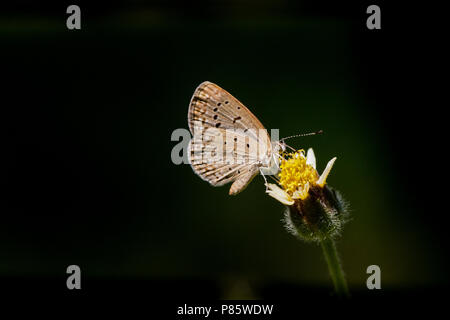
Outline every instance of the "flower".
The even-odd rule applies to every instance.
[[[347,217],[347,207],[344,201],[338,192],[327,185],[326,181],[336,160],[336,157],[332,158],[320,176],[316,169],[316,160],[313,149],[309,148],[305,157],[304,150],[299,150],[295,152],[283,154],[281,158],[280,171],[278,175],[277,184],[267,183],[266,185],[268,194],[286,206],[285,217],[285,224],[288,231],[305,240],[320,241],[327,238],[334,238],[339,234]]]
[[[288,153],[286,158],[282,158],[280,167],[281,171],[279,174],[279,183],[282,189],[275,184],[270,183],[266,184],[268,194],[284,204],[288,205],[292,205],[295,199],[305,200],[308,196],[310,188],[314,186],[324,187],[327,178],[337,158],[335,157],[329,161],[324,171],[320,177],[316,169],[316,160],[314,152],[312,148],[309,148],[306,157],[303,150],[300,150],[294,153]]]

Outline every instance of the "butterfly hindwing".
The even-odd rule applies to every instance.
[[[257,168],[258,161],[257,157],[240,145],[244,144],[234,143],[233,135],[227,144],[223,144],[222,137],[226,137],[226,132],[222,129],[215,129],[205,130],[205,133],[194,135],[189,144],[188,155],[189,153],[189,161],[194,171],[203,179],[215,186],[220,186],[232,181],[245,174],[250,171],[257,175],[258,172]],[[251,137],[241,137],[239,139],[247,138],[249,140],[254,139]]]

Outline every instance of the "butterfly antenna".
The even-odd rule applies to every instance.
[[[286,137],[281,139],[280,141],[283,142],[285,140],[297,137],[311,136],[313,135],[322,134],[323,132],[323,130],[319,130],[319,131],[302,134],[299,134]]]

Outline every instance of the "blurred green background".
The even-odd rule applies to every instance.
[[[267,128],[279,128],[281,136],[325,130],[322,136],[300,138],[288,141],[295,148],[315,148],[319,172],[333,156],[338,158],[328,182],[342,193],[351,206],[351,218],[338,245],[350,286],[364,291],[368,265],[381,266],[383,289],[447,284],[445,249],[434,235],[434,225],[424,223],[415,188],[400,165],[407,160],[394,143],[395,127],[390,119],[395,111],[381,79],[382,75],[374,59],[386,59],[385,53],[393,38],[386,32],[371,35],[365,28],[364,6],[336,12],[319,6],[270,1],[244,4],[218,2],[208,6],[181,4],[173,8],[160,4],[150,5],[135,1],[131,5],[107,10],[82,4],[82,30],[69,32],[65,26],[65,6],[51,7],[50,13],[16,10],[12,16],[0,15],[0,34],[8,84],[6,91],[9,101],[3,125],[6,135],[2,184],[7,190],[4,196],[0,229],[0,274],[4,277],[65,276],[65,267],[78,263],[87,277],[112,279],[128,278],[171,282],[186,279],[200,279],[218,286],[218,298],[259,298],[262,289],[278,284],[331,289],[331,284],[320,247],[297,240],[284,230],[281,222],[283,207],[264,193],[263,179],[258,176],[243,193],[235,197],[228,196],[228,187],[213,188],[196,176],[188,165],[172,165],[170,154],[176,143],[169,140],[175,128],[187,128],[187,113],[189,101],[196,86],[206,80],[217,83],[244,103]]]

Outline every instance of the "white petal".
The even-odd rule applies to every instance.
[[[268,188],[266,192],[272,197],[274,198],[280,202],[286,205],[290,205],[294,204],[294,202],[291,198],[286,192],[276,185],[275,184],[267,183],[266,186]]]
[[[312,148],[309,148],[307,152],[306,160],[306,164],[311,165],[315,170],[316,168],[316,160],[314,152]]]
[[[292,197],[294,199],[299,199],[303,200],[307,198],[309,193],[309,182],[307,182],[303,188],[295,191]]]
[[[320,177],[317,182],[317,186],[318,185],[321,187],[325,186],[326,180],[333,166],[335,161],[337,158],[335,157],[329,161],[325,169]]]

